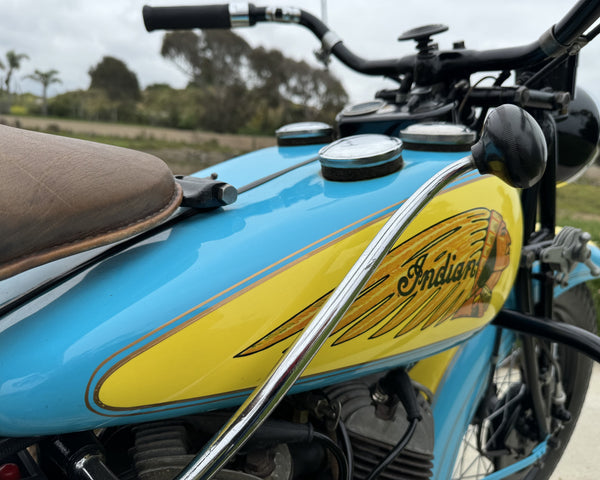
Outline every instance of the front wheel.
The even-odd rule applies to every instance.
[[[524,359],[521,341],[517,340],[511,352],[496,365],[492,385],[467,430],[456,462],[452,479],[482,479],[489,474],[509,466],[530,455],[532,450],[540,441],[536,436],[535,422],[525,380]],[[544,480],[549,478],[561,457],[573,431],[581,410],[589,384],[593,364],[592,360],[570,348],[537,339],[525,341],[532,342],[540,373],[545,377],[542,389],[553,417],[548,420],[552,433],[543,462],[508,477],[512,480],[519,480],[530,474],[528,479]],[[555,299],[553,308],[555,320],[578,326],[592,332],[596,332],[596,314],[593,300],[586,284],[580,284],[568,290]],[[563,404],[552,404],[559,383],[562,384],[566,398]],[[570,421],[566,420],[570,413]]]

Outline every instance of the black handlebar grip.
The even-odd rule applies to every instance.
[[[161,7],[151,7],[147,5],[143,7],[143,17],[145,26],[148,32],[159,29],[166,30],[191,29],[195,28],[214,29],[227,29],[231,28],[231,24],[229,8],[229,4],[221,4],[217,5],[187,6]]]

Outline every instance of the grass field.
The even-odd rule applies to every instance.
[[[276,144],[274,136],[255,136],[227,134],[146,126],[71,120],[46,117],[37,117],[2,115],[0,119],[1,124],[115,145],[144,151],[157,156],[167,162],[175,174],[189,174],[237,155]]]
[[[127,138],[103,135],[84,134],[60,131],[52,132],[65,136],[128,148],[146,152],[159,157],[168,164],[174,174],[180,174],[187,175],[246,152],[245,150],[233,145],[229,146],[220,143],[214,140],[208,140],[204,142],[184,142],[145,136],[141,136],[133,138]]]
[[[600,246],[600,167],[594,166],[585,173],[576,183],[570,184],[558,189],[557,200],[557,224],[574,226],[590,233],[594,242]],[[598,328],[600,332],[600,278],[588,283],[594,298],[598,320]]]

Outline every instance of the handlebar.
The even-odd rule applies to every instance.
[[[308,12],[295,7],[257,7],[253,4],[233,3],[232,4],[176,7],[156,7],[144,6],[143,11],[144,23],[148,31],[161,29],[222,28],[230,28],[242,26],[251,26],[259,22],[279,22],[294,23],[307,27],[323,44],[324,48],[353,70],[370,75],[381,75],[395,78],[403,74],[411,74],[418,62],[425,60],[418,54],[393,59],[369,60],[359,57],[348,49],[340,38],[323,22]],[[536,41],[528,45],[486,51],[466,50],[455,50],[437,53],[435,64],[430,65],[431,71],[428,80],[434,81],[445,78],[455,78],[476,72],[517,69],[537,64],[549,58],[566,52],[600,16],[600,0],[580,0],[559,22],[547,31]]]
[[[540,109],[565,111],[571,99],[569,93],[565,92],[548,92],[530,89],[522,86],[517,87],[479,87],[472,90],[467,97],[466,101],[466,105],[471,105],[479,107],[494,107],[504,104],[513,104],[523,108],[536,108]]]
[[[237,4],[191,6],[159,7],[143,6],[143,13],[144,23],[147,31],[160,30],[170,30],[200,28],[211,29],[224,29],[245,26],[252,26],[259,22],[277,22],[294,23],[304,26],[314,33],[317,38],[323,42],[324,46],[340,60],[353,70],[370,75],[396,76],[401,73],[406,73],[412,70],[414,63],[411,56],[403,59],[367,60],[356,55],[343,45],[342,40],[320,20],[309,12],[293,7],[257,7],[252,4]]]

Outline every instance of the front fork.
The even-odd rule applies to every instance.
[[[536,112],[534,116],[542,128],[546,142],[548,155],[545,173],[539,183],[522,192],[522,204],[524,215],[524,252],[529,243],[554,240],[556,225],[556,170],[558,155],[557,133],[555,120],[549,112]],[[523,261],[519,270],[515,286],[517,309],[525,314],[543,318],[552,318],[552,308],[554,288],[553,272],[548,263],[542,263],[539,274],[534,276],[530,262]],[[540,438],[545,438],[550,430],[550,418],[548,410],[548,404],[543,395],[536,349],[534,339],[530,336],[521,335],[525,383],[528,387],[532,407]],[[533,279],[539,281],[539,293],[537,303],[534,298]],[[537,228],[536,215],[539,211],[539,228]],[[563,388],[559,384],[557,388]]]
[[[548,340],[572,345],[596,360],[600,358],[600,341],[571,326],[564,326],[564,337],[559,331],[561,326],[550,320],[553,316],[553,301],[557,284],[564,288],[571,272],[585,263],[594,277],[600,274],[600,270],[591,260],[591,250],[586,246],[590,235],[568,226],[556,237],[556,173],[558,158],[558,140],[555,119],[549,112],[536,112],[534,116],[542,128],[547,145],[548,157],[545,173],[539,183],[522,191],[522,206],[524,214],[524,245],[522,259],[515,285],[516,310],[523,315],[503,311],[495,321],[498,326],[505,326],[524,333],[520,335],[523,364],[523,375],[537,428],[537,437],[543,439],[552,434],[552,415],[559,420],[570,417],[560,403],[565,397],[560,373],[554,370],[560,367],[550,356],[554,355],[553,351],[541,352],[538,341],[531,335],[539,334]],[[540,372],[540,359],[546,358],[544,372]],[[535,273],[533,268],[536,261],[539,268]],[[556,344],[551,344],[550,349],[556,349]],[[529,321],[530,329],[523,327]]]

